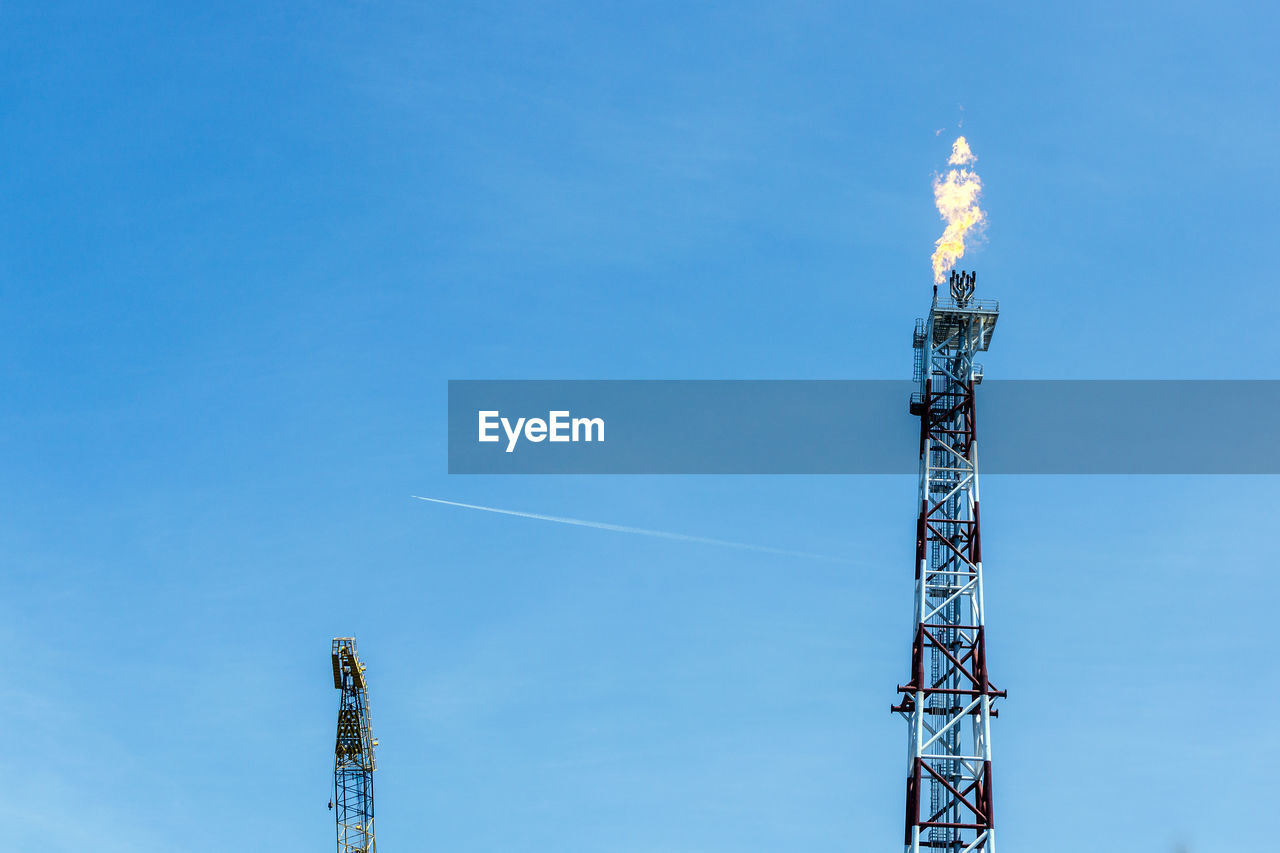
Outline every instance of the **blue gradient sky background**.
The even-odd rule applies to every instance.
[[[981,294],[1003,300],[987,376],[1006,378],[1272,378],[1280,134],[1276,12],[1264,3],[913,4],[912,12],[864,12],[839,3],[729,4],[40,3],[1,9],[0,366],[5,382],[0,417],[0,608],[6,847],[39,851],[323,850],[333,843],[328,800],[335,699],[327,656],[330,637],[355,633],[369,665],[379,756],[379,837],[385,850],[659,852],[894,850],[901,837],[905,726],[887,710],[908,663],[913,477],[466,478],[445,475],[445,381],[450,378],[906,378],[912,320],[928,306],[930,245],[941,231],[928,186],[962,120],[987,188],[991,242],[975,257]],[[1273,478],[993,477],[983,482],[992,669],[1010,695],[994,734],[999,825],[1005,851],[1265,849],[1280,757],[1271,588],[1276,502]],[[523,520],[411,501],[410,493],[849,557],[844,566]]]

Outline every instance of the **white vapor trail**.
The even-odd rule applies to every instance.
[[[436,498],[411,495],[414,499],[428,502],[500,514],[623,533],[634,534],[676,541],[718,546],[777,555],[845,563],[853,562],[844,558],[809,552],[798,551],[690,535],[573,518],[555,516],[476,505]]]

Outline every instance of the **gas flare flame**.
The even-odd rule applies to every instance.
[[[941,284],[945,281],[948,270],[964,255],[966,236],[972,240],[981,235],[986,223],[986,214],[978,205],[982,188],[980,177],[969,168],[977,159],[964,136],[955,139],[948,165],[962,167],[950,169],[945,176],[935,175],[933,186],[936,207],[947,224],[943,234],[937,241],[932,260],[935,283]]]

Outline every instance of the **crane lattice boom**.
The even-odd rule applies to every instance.
[[[332,644],[332,663],[335,688],[341,691],[336,734],[334,773],[334,799],[337,829],[337,853],[376,853],[374,825],[373,772],[376,768],[375,749],[377,742],[372,735],[364,664],[358,659],[354,638],[334,638]]]

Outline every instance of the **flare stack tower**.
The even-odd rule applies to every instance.
[[[982,369],[973,356],[988,349],[1000,309],[996,301],[973,298],[976,273],[951,271],[948,296],[934,295],[928,318],[917,320],[914,333],[914,377],[919,389],[911,396],[910,409],[920,420],[919,514],[916,523],[914,618],[910,679],[898,687],[900,701],[891,709],[906,719],[909,732],[904,842],[906,853],[996,851],[992,783],[991,720],[998,715],[992,704],[1006,694],[992,686],[987,668],[975,388],[982,380]]]

